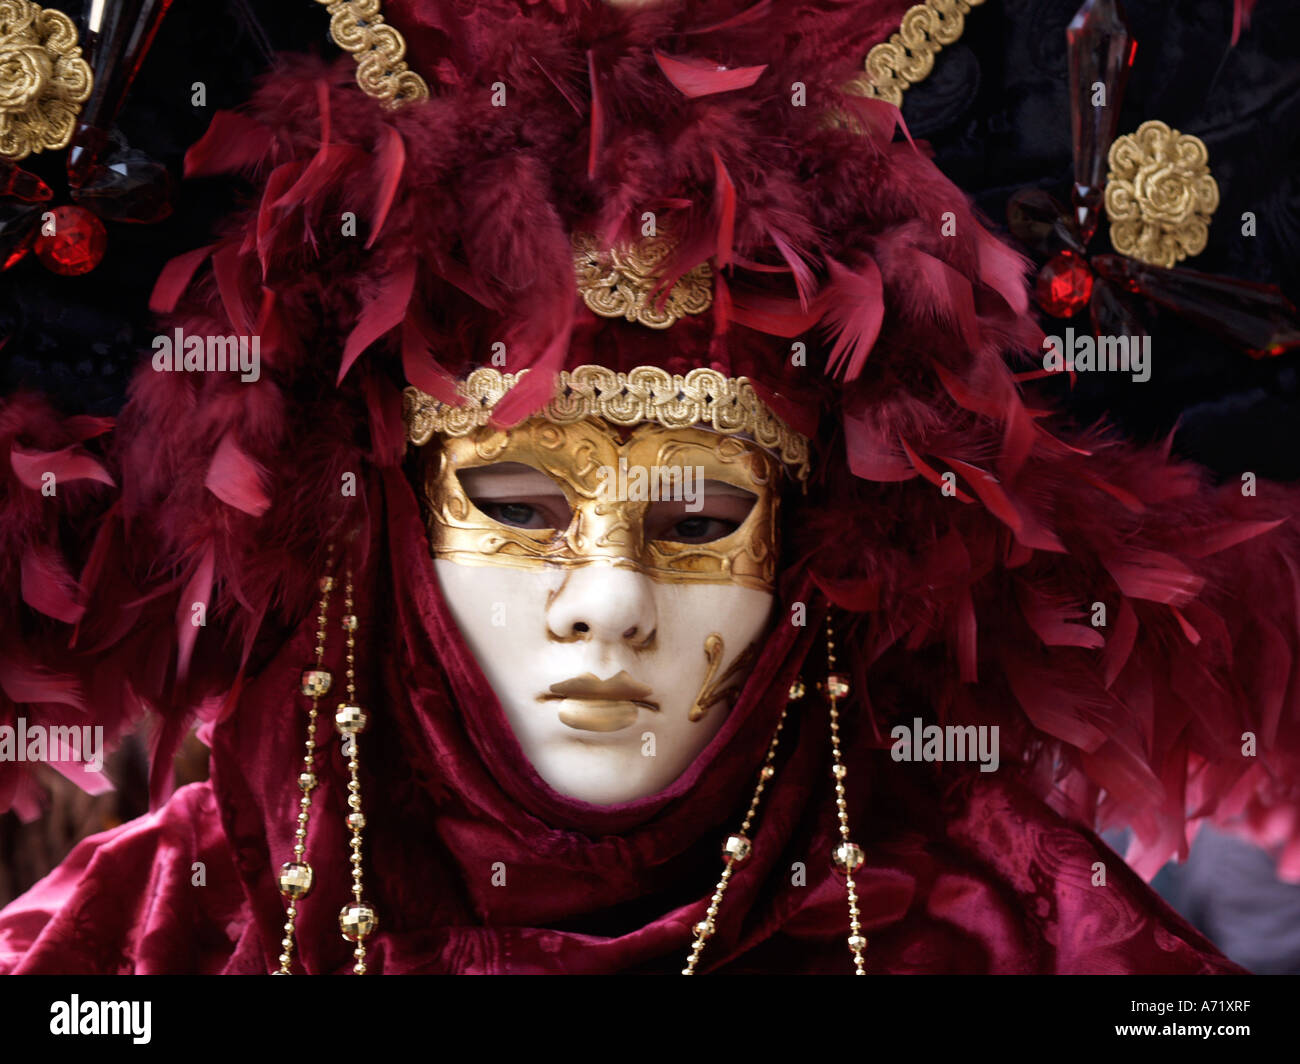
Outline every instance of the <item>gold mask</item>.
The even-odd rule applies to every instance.
[[[622,431],[602,418],[590,417],[564,425],[536,416],[507,431],[484,425],[457,436],[443,437],[427,456],[424,472],[430,542],[434,556],[464,564],[522,568],[587,565],[595,562],[634,569],[660,582],[732,583],[762,591],[773,591],[777,556],[777,525],[781,463],[761,447],[745,439],[693,427],[670,428],[649,422]],[[498,521],[475,506],[458,476],[463,471],[500,463],[517,463],[543,473],[560,488],[568,504],[569,521],[566,528],[523,528]],[[725,484],[755,497],[752,507],[737,528],[707,543],[648,538],[644,520],[653,500],[678,497],[690,481],[707,496],[706,482]]]

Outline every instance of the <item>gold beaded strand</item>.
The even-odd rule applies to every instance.
[[[290,975],[295,943],[295,924],[298,913],[297,904],[311,892],[314,875],[311,866],[304,860],[306,839],[312,801],[311,794],[317,783],[315,771],[316,739],[319,699],[329,692],[333,675],[323,667],[326,642],[329,597],[333,587],[333,577],[327,575],[320,580],[320,596],[314,667],[302,672],[300,690],[310,701],[303,768],[298,778],[301,795],[292,860],[282,865],[278,881],[281,894],[288,900],[279,969],[272,974]],[[327,573],[332,566],[333,544],[328,549],[326,567]]]
[[[359,773],[358,735],[365,729],[368,720],[366,712],[356,701],[355,672],[355,638],[358,622],[353,610],[353,594],[352,573],[349,567],[345,581],[345,603],[342,625],[346,633],[346,665],[347,701],[339,704],[335,717],[349,771],[347,826],[350,832],[350,855],[353,901],[342,908],[339,914],[339,925],[344,938],[355,943],[354,954],[354,974],[366,973],[366,940],[377,927],[378,919],[372,907],[364,901],[362,859],[362,833],[365,823],[361,800]]]
[[[787,714],[788,705],[783,707],[775,730],[770,742],[747,813],[738,832],[727,837],[721,849],[725,867],[711,897],[705,918],[692,927],[695,937],[682,975],[694,975],[697,964],[708,940],[715,933],[717,916],[734,869],[752,854],[752,843],[748,834],[752,827],[766,786],[775,774],[774,761],[780,736]],[[803,684],[797,681],[790,689],[787,701],[794,701],[803,696]]]
[[[848,771],[843,762],[839,733],[839,700],[848,697],[850,687],[846,676],[837,672],[833,629],[829,612],[826,623],[827,663],[827,675],[825,691],[829,705],[831,741],[833,761],[832,774],[834,779],[840,839],[832,854],[833,863],[845,876],[850,922],[848,946],[853,958],[856,975],[865,975],[863,952],[869,943],[861,933],[860,913],[853,874],[865,859],[861,848],[851,841],[844,781]]]

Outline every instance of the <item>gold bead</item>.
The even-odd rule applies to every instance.
[[[850,949],[856,952],[866,949],[868,945],[868,940],[864,937],[860,935],[851,935],[848,940],[848,944]]]
[[[788,692],[788,701],[796,701],[803,698],[806,692],[806,688],[802,680],[796,679],[790,686]]]
[[[372,908],[362,903],[343,906],[339,914],[339,924],[343,936],[350,941],[360,941],[368,937],[377,928],[378,922],[377,916]]]
[[[313,877],[313,872],[309,864],[294,861],[285,863],[282,867],[279,877],[279,889],[283,896],[296,900],[306,897],[312,889]]]
[[[352,614],[346,614],[341,619],[341,625],[344,630],[349,631],[355,631],[358,627],[358,619],[356,615]]]
[[[318,784],[315,775],[310,772],[304,772],[299,775],[298,780],[298,785],[303,792],[309,792]]]
[[[741,863],[749,857],[752,851],[752,844],[750,839],[742,834],[734,834],[727,837],[722,848],[723,860],[729,862]]]
[[[839,699],[847,697],[851,691],[848,679],[843,673],[831,673],[827,676],[826,687],[827,694],[832,698]]]
[[[760,773],[762,780],[771,780],[775,774],[775,768],[770,765],[764,765]]]
[[[327,576],[320,579],[319,583],[319,587],[322,592],[325,593],[332,591],[335,585],[333,577]]]
[[[864,856],[860,847],[854,843],[845,841],[836,846],[832,855],[832,860],[836,868],[843,872],[852,872],[862,865],[864,861]]]
[[[308,697],[318,697],[327,693],[331,687],[332,675],[328,670],[320,669],[308,669],[303,671],[301,679],[301,692]]]
[[[700,922],[693,926],[693,931],[696,936],[706,938],[711,936],[715,933],[715,928],[711,921],[707,921]]]
[[[835,764],[832,769],[833,776],[838,780],[843,780],[847,775],[847,770],[845,766],[841,764]],[[837,787],[837,791],[841,791],[841,788]]]
[[[344,703],[340,703],[335,714],[335,723],[339,733],[356,735],[364,731],[368,720],[366,712],[361,706]]]
[[[366,820],[363,814],[359,812],[355,812],[349,814],[346,818],[346,823],[348,827],[354,831],[360,831],[366,826]]]

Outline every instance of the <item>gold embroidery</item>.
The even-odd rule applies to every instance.
[[[904,15],[898,31],[871,49],[865,61],[865,73],[850,84],[850,91],[901,106],[903,94],[912,85],[924,80],[932,71],[937,53],[960,38],[965,28],[965,17],[973,7],[982,4],[985,0],[928,0],[910,8]]]
[[[784,424],[761,400],[747,377],[730,378],[710,368],[697,368],[682,376],[654,367],[639,367],[623,374],[597,366],[582,366],[559,373],[554,397],[538,413],[555,424],[567,424],[598,416],[615,425],[630,426],[647,420],[671,428],[699,426],[727,435],[744,435],[779,457],[800,480],[806,480],[809,469],[809,440]],[[475,370],[456,388],[464,400],[459,406],[448,405],[412,386],[404,390],[404,416],[410,442],[421,447],[436,433],[454,437],[466,435],[489,422],[494,407],[528,370],[508,375],[487,367]]]
[[[336,44],[344,50],[352,53],[357,63],[357,81],[362,90],[392,110],[407,103],[428,99],[429,91],[424,79],[409,68],[404,59],[406,48],[405,40],[398,31],[384,22],[380,0],[316,0],[324,6],[330,16],[330,33]]]
[[[579,290],[586,305],[600,317],[621,318],[657,329],[667,328],[684,315],[704,313],[712,304],[712,272],[707,262],[696,266],[677,280],[660,307],[656,307],[657,272],[675,247],[673,240],[665,235],[647,238],[636,244],[601,250],[592,235],[575,233],[573,241],[575,271]]]
[[[58,10],[44,9],[27,0],[0,0],[0,156],[17,162],[35,152],[64,148],[71,138],[78,113],[92,90],[92,75],[77,43],[77,32],[72,20]]]
[[[1209,170],[1206,145],[1197,137],[1181,133],[1156,119],[1142,123],[1135,133],[1118,137],[1110,147],[1105,203],[1112,244],[1118,252],[1153,265],[1169,268],[1184,258],[1203,252],[1208,238],[1208,223],[1219,202],[1219,189]]]

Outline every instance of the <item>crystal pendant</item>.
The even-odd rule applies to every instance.
[[[377,928],[378,922],[377,916],[372,908],[362,903],[344,906],[339,915],[340,930],[345,938],[351,941],[359,941],[368,937]]]
[[[1069,83],[1074,169],[1072,197],[1078,228],[1085,247],[1094,234],[1100,217],[1110,146],[1116,134],[1124,89],[1137,46],[1125,20],[1118,0],[1086,0],[1067,28]]]
[[[1035,300],[1044,312],[1054,317],[1065,318],[1071,317],[1088,304],[1093,288],[1093,275],[1086,261],[1080,256],[1070,251],[1062,251],[1054,256],[1040,269],[1035,282]]]
[[[28,252],[39,229],[43,210],[41,204],[30,204],[11,201],[0,201],[0,271],[7,270],[21,260]]]
[[[1124,336],[1137,337],[1146,335],[1147,331],[1138,310],[1119,286],[1099,277],[1093,286],[1092,295],[1089,306],[1093,333],[1097,336]]]
[[[109,143],[108,132],[152,43],[162,19],[173,0],[104,0],[87,5],[81,36],[82,45],[93,74],[93,87],[73,134],[67,160],[69,184],[75,189],[91,177]]]
[[[1007,209],[1008,228],[1019,242],[1045,259],[1062,250],[1071,250],[1082,253],[1083,244],[1066,207],[1046,191],[1034,188],[1026,188],[1018,191],[1009,199]]]
[[[65,276],[75,276],[87,273],[94,269],[102,259],[107,245],[107,234],[103,225],[92,213],[80,207],[61,206],[54,209],[50,225],[42,224],[40,233],[34,239],[34,251],[43,264],[53,272]]]
[[[82,185],[71,190],[74,201],[93,210],[101,217],[112,221],[151,224],[164,220],[171,214],[174,186],[167,168],[139,151],[124,145],[107,153]]]
[[[0,197],[11,197],[26,203],[46,202],[52,198],[53,193],[49,186],[36,175],[6,160],[0,159]]]
[[[332,675],[328,670],[320,669],[309,669],[303,671],[301,679],[301,692],[308,697],[319,697],[329,692],[332,682]]]
[[[1295,306],[1276,286],[1260,284],[1183,269],[1166,269],[1148,265],[1119,255],[1101,255],[1092,260],[1099,274],[1127,290],[1143,296],[1258,358],[1276,355],[1300,346],[1300,317]]]

